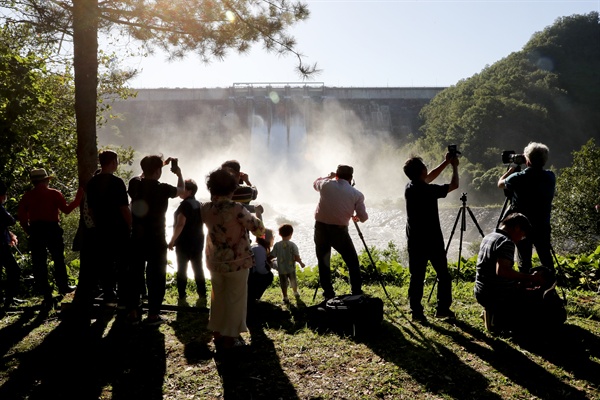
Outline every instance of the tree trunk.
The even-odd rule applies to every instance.
[[[80,185],[85,184],[97,168],[96,105],[97,98],[98,52],[98,5],[97,0],[73,0],[74,75],[75,79],[75,106],[77,141],[78,172]]]

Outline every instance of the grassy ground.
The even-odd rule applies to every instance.
[[[484,330],[479,307],[472,299],[472,284],[459,284],[454,289],[456,321],[439,321],[430,316],[428,325],[413,324],[407,316],[406,288],[388,287],[388,291],[400,310],[396,310],[378,286],[367,287],[367,292],[384,299],[385,317],[382,326],[368,337],[357,339],[335,333],[316,330],[308,326],[304,306],[313,304],[311,290],[303,289],[301,302],[286,306],[282,303],[279,288],[271,287],[260,306],[262,322],[253,324],[244,338],[249,345],[241,351],[222,357],[215,354],[210,334],[206,329],[208,313],[184,311],[164,313],[168,323],[157,327],[129,327],[120,323],[107,311],[90,325],[82,326],[60,320],[58,312],[29,309],[5,315],[0,321],[0,399],[368,399],[600,399],[600,302],[594,293],[569,293],[569,319],[562,332],[525,341],[493,337]],[[170,288],[165,302],[175,304],[174,289]],[[431,303],[426,310],[433,312]]]

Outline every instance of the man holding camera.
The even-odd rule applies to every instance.
[[[517,166],[511,166],[501,177],[498,182],[498,187],[507,190],[507,195],[511,201],[511,212],[519,212],[527,217],[532,227],[531,233],[517,244],[519,270],[523,273],[529,273],[532,267],[532,247],[534,245],[542,265],[549,268],[553,268],[553,262],[551,252],[551,236],[550,217],[552,202],[555,192],[556,179],[554,173],[543,168],[548,159],[549,151],[548,147],[541,143],[531,142],[525,147],[524,152],[525,163],[527,167],[522,171],[517,171]]]
[[[406,228],[409,258],[409,270],[411,275],[408,294],[413,321],[426,322],[422,304],[423,290],[427,262],[430,261],[437,274],[438,284],[436,318],[454,318],[454,313],[449,309],[452,301],[451,286],[451,278],[448,268],[444,242],[439,219],[437,200],[441,198],[445,198],[448,193],[459,187],[458,164],[459,166],[458,153],[454,147],[449,147],[449,151],[446,155],[444,161],[429,173],[421,157],[412,157],[405,162],[404,171],[410,180],[405,189],[405,197],[407,212],[407,223]],[[451,183],[442,185],[431,184],[449,164],[452,168],[452,174]]]
[[[317,178],[313,185],[314,189],[320,193],[320,198],[315,213],[315,221],[314,239],[318,264],[320,283],[325,299],[334,298],[335,294],[331,279],[330,262],[331,251],[332,247],[341,255],[348,268],[352,294],[357,295],[362,294],[362,284],[358,256],[348,230],[349,220],[364,222],[368,219],[363,194],[353,187],[353,167],[346,165],[339,165],[335,173],[331,173],[326,177]]]

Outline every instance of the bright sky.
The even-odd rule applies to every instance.
[[[600,0],[465,0],[461,1],[451,0],[307,0],[311,15],[308,20],[292,28],[290,33],[297,38],[297,49],[306,56],[306,63],[317,63],[322,72],[312,80],[330,86],[383,87],[407,87],[450,86],[479,72],[485,67],[522,48],[534,33],[542,30],[560,17],[600,10]],[[136,57],[126,64],[143,72],[130,83],[133,88],[177,88],[230,87],[233,83],[282,82],[300,82],[294,68],[297,60],[292,56],[282,57],[264,52],[260,46],[245,55],[230,54],[224,61],[205,66],[192,54],[182,61],[168,62],[163,54],[147,58]]]

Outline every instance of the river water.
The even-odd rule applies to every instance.
[[[316,266],[316,259],[313,238],[314,216],[315,204],[302,203],[298,204],[278,204],[274,205],[263,203],[265,209],[264,222],[266,227],[274,230],[275,241],[281,240],[276,230],[281,224],[289,223],[294,226],[293,242],[297,244],[302,259],[307,266]],[[394,242],[398,247],[403,258],[400,262],[407,267],[407,261],[405,257],[406,242],[405,231],[406,216],[404,210],[387,205],[367,204],[369,219],[364,223],[358,223],[358,227],[362,233],[366,246],[384,249],[390,241]],[[478,248],[481,236],[473,219],[467,209],[465,220],[465,229],[463,233],[462,250],[462,257],[470,257]],[[446,244],[448,241],[460,211],[462,216],[462,203],[458,202],[455,208],[451,207],[447,200],[440,200],[440,220]],[[499,207],[471,208],[476,221],[485,235],[494,229],[500,211]],[[461,223],[462,217],[460,217],[455,229],[448,253],[449,262],[457,262],[460,244]],[[351,221],[349,230],[355,246],[359,253],[365,248],[354,225]],[[172,206],[169,212],[167,226],[168,240],[172,231],[172,213],[179,202],[172,201]],[[174,252],[169,252],[170,267],[169,272],[173,273],[176,269],[176,264]],[[192,277],[193,273],[190,268],[187,275]],[[211,276],[205,271],[207,277]]]

